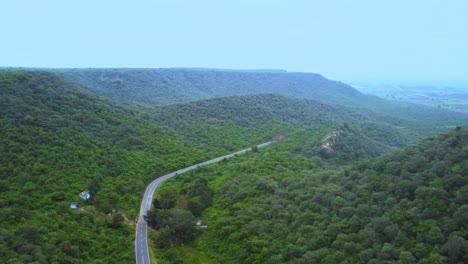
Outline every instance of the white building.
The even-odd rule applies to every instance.
[[[200,228],[207,228],[208,226],[204,221],[200,220],[197,222],[197,226]]]
[[[78,202],[75,202],[75,201],[71,203],[70,206],[71,209],[78,209]]]
[[[82,199],[87,200],[91,197],[90,196],[89,191],[84,191],[79,194],[79,195]]]

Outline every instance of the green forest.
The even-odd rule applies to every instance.
[[[468,181],[465,176],[468,169],[468,127],[459,127],[449,133],[428,139],[414,146],[374,159],[354,162],[345,166],[327,165],[317,157],[309,159],[297,151],[298,147],[291,142],[277,142],[266,148],[168,180],[155,199],[155,203],[160,203],[160,199],[171,197],[174,212],[185,210],[208,224],[207,229],[198,229],[193,225],[175,233],[181,235],[190,230],[197,237],[189,246],[182,246],[177,237],[164,236],[165,230],[173,230],[171,223],[164,223],[166,207],[155,206],[152,210],[162,222],[155,223],[161,230],[154,238],[158,256],[170,263],[235,263],[466,263],[468,259],[467,225],[468,221]]]
[[[318,74],[308,73],[294,73],[271,71],[240,71],[212,69],[187,69],[56,69],[52,71],[62,78],[85,88],[98,94],[110,97],[116,100],[131,104],[155,105],[179,103],[216,97],[265,93],[272,93],[312,99],[318,99],[329,103],[352,104],[357,100],[364,102],[366,98],[378,99],[374,97],[369,97],[362,94],[345,84],[329,80]]]
[[[279,263],[342,263],[399,261],[405,263],[466,262],[466,173],[467,169],[466,128],[457,127],[468,123],[466,115],[408,104],[397,104],[361,94],[345,84],[328,80],[316,74],[292,74],[284,72],[244,72],[164,69],[14,70],[2,69],[0,75],[0,263],[132,263],[136,220],[142,196],[147,184],[159,176],[191,165],[274,139],[280,139],[267,147],[180,175],[166,183],[156,192],[152,210],[146,215],[158,262],[177,263]],[[207,222],[208,228],[196,227],[198,219]],[[90,199],[81,199],[79,193],[89,191]]]
[[[392,125],[407,131],[413,139],[419,140],[436,132],[441,133],[460,124],[466,124],[466,115],[441,109],[408,103],[385,100],[374,96],[363,94],[347,84],[327,79],[316,73],[298,73],[282,71],[250,71],[211,69],[198,69],[182,68],[179,69],[47,69],[61,78],[75,84],[96,94],[101,95],[126,104],[151,106],[160,105],[168,105],[229,96],[268,94],[273,94],[315,100],[354,112],[361,112],[378,116],[386,122],[392,122]],[[211,111],[216,114],[220,106],[216,105],[218,109]],[[219,103],[223,101],[213,101]]]

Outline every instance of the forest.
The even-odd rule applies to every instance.
[[[246,136],[247,132],[241,126],[233,124],[229,128],[234,133],[228,138],[223,138],[224,144],[213,147],[206,140],[204,135],[197,136],[197,130],[185,137],[162,124],[157,124],[147,112],[101,98],[62,80],[47,72],[0,71],[0,123],[2,127],[0,134],[0,187],[1,255],[0,259],[14,263],[28,262],[50,263],[86,263],[92,260],[107,262],[133,262],[132,241],[134,234],[132,224],[137,215],[141,195],[149,181],[170,171],[227,153],[235,146],[247,147],[262,140],[267,134]],[[82,200],[78,195],[87,189],[91,195],[91,200]],[[78,202],[80,210],[70,210],[72,201]],[[216,133],[225,133],[213,131],[213,137],[222,138]],[[263,132],[267,131],[270,127],[264,127]]]
[[[239,112],[240,106],[229,112],[220,112],[222,107],[207,109],[219,103],[227,103],[231,100],[207,102],[198,107],[183,105],[174,107],[153,109],[132,107],[95,96],[46,72],[1,71],[0,76],[1,97],[0,108],[2,129],[0,140],[1,166],[0,170],[2,239],[2,258],[16,262],[33,262],[46,263],[59,262],[84,263],[91,259],[107,262],[117,259],[132,260],[132,221],[136,218],[140,195],[150,180],[167,172],[261,142],[276,134],[290,133],[300,128],[300,124],[288,122],[284,112],[272,117],[265,111],[258,113],[254,111]],[[231,106],[243,102],[244,107],[257,102],[259,98],[232,98]],[[315,102],[304,102],[312,110],[336,111]],[[262,104],[266,104],[281,103],[281,97],[265,96]],[[81,200],[77,194],[88,189],[92,198],[88,201]],[[69,210],[72,201],[79,202],[80,211]],[[321,118],[330,124],[334,114]],[[33,234],[34,239],[22,234],[23,229]],[[117,249],[120,244],[130,245],[124,249]],[[208,119],[206,115],[214,112],[208,122],[200,122]],[[107,240],[108,246],[97,246]]]
[[[466,115],[432,107],[408,103],[385,100],[375,96],[363,94],[347,84],[327,79],[319,74],[311,73],[300,73],[281,71],[251,71],[189,68],[157,69],[110,69],[47,69],[62,78],[94,93],[126,104],[152,106],[159,105],[169,105],[229,96],[264,94],[275,94],[291,97],[318,100],[323,103],[348,109],[354,112],[364,112],[378,115],[387,122],[397,120],[399,124],[393,124],[408,132],[413,139],[420,140],[436,132],[441,133],[460,124],[465,124]]]
[[[96,93],[130,104],[155,105],[179,103],[216,97],[265,93],[274,93],[311,99],[317,99],[331,103],[353,104],[359,99],[362,103],[367,97],[356,90],[345,84],[329,80],[318,74],[308,73],[294,73],[271,71],[244,71],[232,70],[175,68],[177,69],[56,69],[52,70],[55,74],[64,79]]]
[[[205,168],[169,180],[160,191],[154,202],[159,204],[169,191],[175,210],[185,210],[208,224],[207,229],[186,229],[198,231],[198,236],[190,245],[181,246],[177,236],[163,236],[165,230],[173,226],[164,222],[164,207],[154,206],[152,210],[162,222],[150,223],[162,230],[154,238],[158,256],[169,263],[415,263],[466,263],[468,259],[467,225],[468,221],[468,181],[465,176],[468,169],[468,127],[458,127],[447,134],[429,138],[420,143],[378,158],[359,161],[343,166],[322,162],[320,157],[305,158],[291,142],[278,142],[266,148]],[[194,188],[204,191],[194,193]],[[184,234],[183,230],[175,234]]]
[[[466,128],[458,128],[441,137],[434,136],[451,127],[468,123],[468,116],[441,110],[430,110],[409,104],[400,109],[391,104],[364,104],[358,108],[359,98],[367,97],[344,84],[329,81],[318,75],[289,74],[284,72],[235,72],[195,70],[116,70],[113,78],[110,70],[58,70],[44,71],[0,70],[0,263],[133,263],[134,222],[145,187],[153,179],[172,171],[276,138],[283,138],[270,146],[178,177],[156,192],[153,210],[147,214],[148,223],[156,232],[152,232],[158,257],[171,263],[183,262],[188,250],[206,262],[218,263],[221,258],[230,263],[306,262],[312,260],[327,262],[401,261],[400,256],[427,261],[435,260],[461,262],[467,257],[459,252],[465,249],[466,227],[449,227],[457,215],[460,222],[465,217],[463,172],[466,166]],[[188,86],[210,89],[224,82],[226,91],[234,87],[252,89],[264,80],[266,84],[279,83],[275,89],[293,90],[314,94],[321,90],[330,102],[307,97],[298,98],[286,93],[264,90],[234,95],[218,91],[199,97]],[[142,98],[165,98],[171,90],[159,89],[160,97],[128,88],[139,80],[146,85],[157,74],[166,85],[193,96],[188,99],[145,103]],[[386,227],[391,221],[393,228],[389,234],[402,234],[401,244],[380,235],[382,230],[374,229],[374,215]],[[415,207],[414,215],[391,216],[387,214],[397,204],[401,211]],[[435,240],[430,243],[421,236],[436,227]],[[419,141],[428,136],[434,137],[398,154],[397,150]],[[418,154],[429,145],[436,156],[423,156]],[[321,89],[310,92],[305,83],[318,82]],[[194,225],[200,218],[208,223],[208,228],[202,230]],[[430,203],[439,214],[426,214],[423,208]],[[359,239],[372,232],[376,238],[367,244]],[[123,85],[107,86],[108,81],[120,78]],[[390,257],[381,257],[382,247],[389,246]],[[85,201],[78,194],[88,190],[91,198]],[[304,239],[312,235],[318,239],[313,245]],[[451,151],[441,150],[450,141]],[[394,194],[401,188],[407,194]],[[77,202],[77,209],[71,208],[73,202]],[[136,98],[131,103],[123,98]],[[394,184],[403,178],[397,189]],[[438,200],[425,201],[429,196]],[[295,223],[286,229],[285,223]],[[382,105],[379,111],[371,108]],[[96,80],[104,82],[97,87]]]

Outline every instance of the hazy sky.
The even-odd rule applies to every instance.
[[[132,0],[83,0],[75,1],[53,0],[0,0],[0,66],[46,67],[202,67],[248,69],[284,69],[291,71],[316,72],[333,79],[343,80],[362,79],[420,79],[424,80],[449,79],[468,79],[468,0],[368,0],[364,1],[356,0],[225,0]]]

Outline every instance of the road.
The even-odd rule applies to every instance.
[[[160,177],[156,179],[150,183],[145,191],[140,208],[140,212],[138,220],[136,227],[136,239],[134,242],[134,250],[136,262],[138,264],[149,264],[150,262],[147,239],[147,225],[144,216],[150,208],[152,204],[153,193],[160,183],[172,177],[190,170],[194,169],[198,167],[203,166],[217,162],[251,150],[251,147],[237,152],[220,157],[207,161],[190,166],[165,175]],[[259,148],[266,146],[272,143],[273,141],[265,143],[256,146]]]

